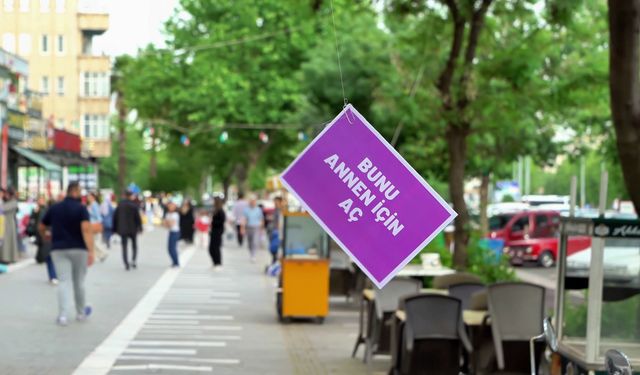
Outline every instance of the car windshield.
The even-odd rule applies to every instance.
[[[489,226],[490,230],[498,230],[504,228],[509,221],[513,216],[514,215],[498,215],[491,217],[489,220]]]

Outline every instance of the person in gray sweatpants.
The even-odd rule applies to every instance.
[[[40,224],[40,230],[44,239],[51,235],[51,256],[57,272],[59,281],[58,292],[59,313],[56,322],[61,326],[67,326],[73,300],[75,301],[76,317],[78,321],[85,321],[92,312],[91,307],[86,303],[85,290],[85,278],[87,271],[87,267],[93,263],[95,257],[93,235],[88,212],[86,208],[80,201],[80,188],[77,182],[71,182],[67,189],[67,195],[63,201],[55,204],[47,211]]]

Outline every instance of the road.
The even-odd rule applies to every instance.
[[[95,309],[90,321],[85,323],[72,322],[67,328],[54,325],[57,309],[55,287],[47,283],[45,266],[30,265],[0,277],[0,294],[3,300],[0,316],[1,321],[0,360],[3,374],[144,374],[153,373],[182,374],[205,373],[228,374],[366,374],[368,369],[361,360],[349,358],[357,331],[357,305],[342,298],[331,299],[331,312],[324,324],[308,323],[278,324],[275,310],[275,280],[264,275],[263,270],[269,256],[265,250],[259,252],[258,262],[251,264],[247,251],[227,242],[224,247],[224,270],[213,272],[207,251],[187,247],[181,250],[182,269],[170,269],[168,256],[165,249],[166,233],[162,228],[141,236],[138,270],[125,271],[116,245],[107,261],[91,267],[87,281],[88,299]],[[370,370],[374,373],[384,373],[388,367],[388,357],[375,358]]]

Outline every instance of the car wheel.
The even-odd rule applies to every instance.
[[[554,259],[553,255],[550,251],[546,250],[539,257],[538,261],[539,265],[545,268],[548,268],[553,266],[555,262]]]

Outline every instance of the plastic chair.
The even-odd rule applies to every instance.
[[[470,353],[472,349],[461,318],[462,310],[462,304],[460,300],[453,297],[435,294],[424,294],[405,298],[404,302],[406,317],[400,360],[400,370],[402,374],[410,375],[415,374],[458,374],[461,369],[461,356],[463,347]]]
[[[475,275],[467,273],[462,272],[460,273],[455,273],[447,275],[440,276],[434,277],[433,282],[433,288],[438,289],[447,289],[453,285],[465,283],[482,283],[481,278]]]
[[[527,283],[510,282],[490,285],[488,289],[488,303],[492,334],[498,370],[512,372],[531,373],[531,367],[528,359],[530,354],[529,345],[531,338],[540,335],[543,331],[542,323],[544,318],[545,289],[541,286]],[[537,343],[537,359],[544,348],[544,343]],[[504,342],[508,341],[509,345],[503,346]]]
[[[481,283],[462,283],[460,284],[450,285],[448,291],[449,289],[449,296],[451,296],[460,299],[462,303],[462,310],[468,310],[472,304],[472,296],[478,292],[484,291],[487,287]]]
[[[407,279],[393,279],[383,288],[376,291],[373,313],[371,317],[370,331],[366,341],[365,362],[369,363],[374,354],[389,354],[391,337],[390,333],[391,319],[393,315],[398,308],[400,300],[407,296],[417,294],[422,286],[421,280]]]

